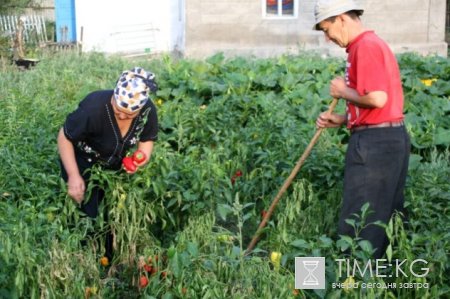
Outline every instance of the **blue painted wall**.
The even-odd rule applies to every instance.
[[[55,0],[55,12],[56,34],[57,42],[76,42],[77,39],[76,36],[75,7],[75,0]]]

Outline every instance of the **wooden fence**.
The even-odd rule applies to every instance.
[[[17,33],[19,27],[19,20],[23,21],[22,22],[23,32],[22,34],[24,43],[34,45],[44,45],[48,42],[46,29],[44,17],[35,15],[13,16],[4,16],[0,15],[0,34],[9,37],[13,40]]]

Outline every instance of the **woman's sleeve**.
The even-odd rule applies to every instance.
[[[150,101],[150,110],[147,117],[147,121],[141,134],[139,139],[141,142],[150,141],[156,141],[158,138],[158,123],[157,110],[154,104]]]
[[[76,143],[85,139],[87,135],[89,122],[89,117],[85,110],[80,107],[76,110],[68,115],[64,124],[64,133],[67,139],[71,141],[72,143]]]

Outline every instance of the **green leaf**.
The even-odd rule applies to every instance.
[[[393,245],[389,244],[386,250],[386,254],[387,256],[388,262],[391,262],[393,253],[392,246]]]
[[[225,58],[224,54],[221,52],[218,53],[206,59],[206,62],[211,64],[214,65],[218,65],[224,62]]]
[[[353,238],[352,238],[348,236],[341,236],[339,240],[336,243],[337,246],[341,248],[342,251],[348,250],[347,249],[352,247],[353,243]]]
[[[367,215],[368,211],[369,213],[370,203],[366,202],[368,203],[365,203],[361,208],[362,216],[364,219],[364,215]]]
[[[217,206],[217,211],[220,217],[225,221],[226,221],[226,219],[227,215],[233,211],[232,207],[226,204],[221,204]]]
[[[322,236],[318,239],[322,242],[323,246],[321,247],[331,247],[333,243],[332,239],[328,237],[324,236]]]
[[[358,244],[363,251],[368,253],[372,253],[373,249],[373,248],[370,242],[366,240],[362,240],[358,242]]]
[[[189,253],[192,257],[197,257],[198,255],[198,245],[192,242],[188,242],[187,249]]]
[[[175,256],[176,252],[177,252],[175,247],[172,246],[168,249],[167,254],[169,259],[173,258]]]
[[[343,252],[350,248],[351,247],[351,243],[348,242],[348,240],[342,239],[343,238],[339,239],[336,243],[336,244],[341,250],[341,252]]]
[[[252,203],[247,203],[243,205],[243,209],[246,209],[247,208],[255,205],[255,203],[251,202]]]
[[[244,215],[243,218],[243,222],[244,222],[252,217],[252,213],[248,213]]]
[[[434,143],[437,145],[443,145],[447,146],[450,145],[450,130],[442,128],[443,127],[439,127],[438,126],[437,131],[434,136]]]
[[[422,156],[415,154],[411,154],[409,160],[409,168],[410,170],[414,170],[418,168],[419,167],[421,162],[423,158]]]
[[[173,299],[174,297],[174,296],[170,291],[166,293],[162,296],[162,299]]]
[[[345,222],[354,228],[355,228],[355,219],[345,219]]]
[[[179,257],[177,252],[175,252],[174,256],[170,259],[169,266],[170,264],[170,269],[175,277],[178,278],[180,277],[182,273],[179,261]]]
[[[309,248],[310,246],[308,242],[302,239],[298,239],[294,241],[289,245],[299,248]]]

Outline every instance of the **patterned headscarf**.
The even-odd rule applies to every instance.
[[[144,106],[149,99],[149,92],[156,92],[158,88],[156,83],[154,74],[146,71],[140,67],[134,67],[132,70],[123,72],[118,81],[114,93],[114,98],[118,106],[132,113],[136,112]]]

